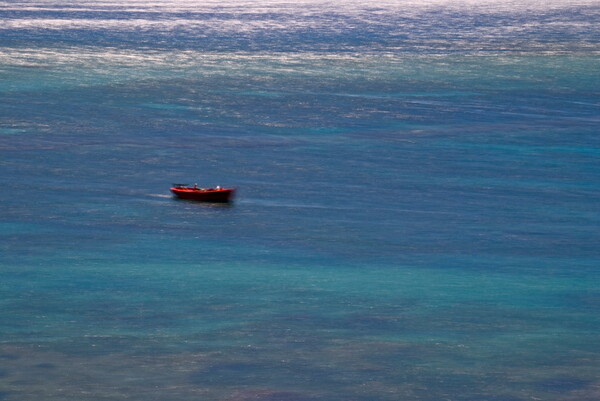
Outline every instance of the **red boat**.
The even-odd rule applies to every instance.
[[[196,185],[190,187],[185,184],[176,184],[169,190],[176,196],[182,199],[206,202],[223,203],[229,202],[233,197],[236,188],[223,188],[219,186],[212,188],[200,188]]]

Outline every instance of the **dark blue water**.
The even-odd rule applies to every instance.
[[[333,3],[136,1],[131,3],[45,0],[0,3],[0,400],[119,400],[322,401],[453,400],[457,401],[594,400],[599,399],[600,225],[600,38],[596,29],[600,8],[596,1],[536,3]],[[175,182],[238,187],[237,197],[231,205],[200,204],[172,199],[167,188]]]

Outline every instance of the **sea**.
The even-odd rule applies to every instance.
[[[0,401],[600,401],[600,2],[596,0],[292,0],[0,0]],[[228,205],[175,200],[168,189],[175,183],[236,187],[236,198]]]

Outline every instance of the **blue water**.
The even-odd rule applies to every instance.
[[[588,401],[600,399],[600,246],[600,36],[597,31],[600,8],[598,1],[509,2],[318,2],[245,1],[0,1],[0,400],[413,401]],[[232,205],[200,204],[172,199],[167,188],[176,181],[239,188]]]

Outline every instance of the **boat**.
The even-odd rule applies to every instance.
[[[193,186],[189,186],[186,184],[173,184],[170,190],[175,196],[181,199],[217,203],[226,203],[231,201],[235,192],[235,188],[225,188],[218,186],[214,188],[200,188],[197,184]]]

